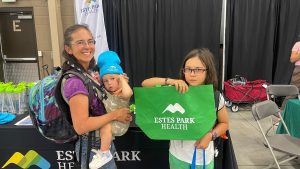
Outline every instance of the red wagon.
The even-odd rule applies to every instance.
[[[231,111],[236,112],[239,110],[238,104],[243,103],[254,103],[260,101],[267,100],[267,96],[266,89],[267,84],[266,80],[262,80],[246,81],[242,84],[236,84],[233,80],[229,80],[224,82],[224,92],[226,100],[226,105],[227,107],[231,107]]]

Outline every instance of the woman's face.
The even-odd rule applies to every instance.
[[[91,34],[88,30],[82,28],[74,32],[73,33],[71,36],[72,40],[69,46],[66,46],[65,44],[65,50],[66,50],[68,54],[73,55],[79,62],[83,67],[88,68],[90,62],[94,56],[95,48],[95,42]]]
[[[186,61],[185,66],[183,70],[184,71],[185,79],[189,85],[194,86],[200,85],[204,84],[206,77],[207,68],[206,67],[198,57],[192,57]]]

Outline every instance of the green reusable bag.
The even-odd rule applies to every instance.
[[[196,140],[204,136],[206,133],[210,131],[215,123],[216,118],[216,114],[214,97],[213,86],[211,85],[202,85],[200,86],[190,86],[188,92],[182,94],[177,91],[174,86],[154,87],[135,87],[134,91],[136,110],[136,123],[149,138],[160,140]]]

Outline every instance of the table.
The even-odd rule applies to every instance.
[[[41,136],[33,126],[15,126],[14,124],[27,115],[18,115],[14,121],[6,125],[0,125],[0,169],[11,157],[16,151],[24,155],[29,151],[33,150],[36,152],[50,163],[52,169],[73,169],[74,164],[73,159],[74,150],[72,144],[57,144],[48,140]],[[169,168],[168,161],[168,153],[169,141],[158,141],[149,139],[139,128],[134,125],[131,126],[126,134],[120,137],[116,137],[114,143],[118,152],[114,156],[117,163],[118,169],[164,169]],[[12,163],[3,169],[21,169],[16,165]],[[33,166],[29,168],[38,168],[40,167]]]
[[[18,115],[16,119],[7,125],[0,125],[0,168],[2,168],[7,161],[12,157],[14,153],[18,152],[25,156],[25,154],[31,150],[34,150],[38,155],[42,157],[50,163],[52,169],[74,169],[74,164],[73,159],[74,149],[72,144],[57,144],[46,139],[32,126],[15,126],[14,124],[25,117],[27,115]],[[169,167],[168,157],[169,141],[155,140],[149,139],[133,122],[126,134],[120,137],[116,137],[114,141],[117,151],[114,155],[118,168],[119,169],[168,169]],[[220,143],[217,141],[216,143],[219,147],[219,158],[215,159],[217,163],[216,166],[221,166],[225,168],[237,169],[237,165],[232,144],[231,139]],[[22,168],[12,163],[3,169],[18,169]],[[31,169],[39,169],[39,167],[32,165]],[[32,157],[25,160],[32,161]],[[227,137],[231,138],[229,132]]]
[[[289,99],[283,112],[283,118],[292,136],[300,138],[300,100],[298,99]],[[276,132],[277,134],[281,134],[286,133],[283,125],[280,123],[278,127]]]

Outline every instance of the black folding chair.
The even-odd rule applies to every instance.
[[[299,89],[294,85],[270,85],[266,87],[267,92],[267,96],[268,100],[271,100],[275,102],[275,99],[278,97],[285,97],[285,100],[287,100],[290,98],[299,98]],[[266,134],[267,136],[269,132],[272,128],[274,132],[274,125],[275,125],[279,124],[280,120],[278,120],[274,122],[272,118],[271,119],[271,127],[267,130]],[[276,115],[277,119],[280,117]],[[283,108],[280,109],[284,109],[284,106]]]

